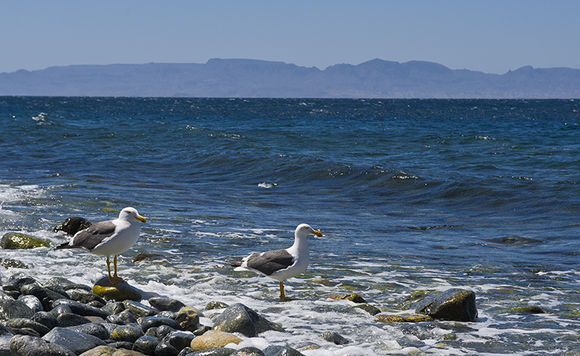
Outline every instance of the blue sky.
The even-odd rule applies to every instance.
[[[0,72],[11,72],[20,69],[35,70],[57,65],[167,62],[203,63],[212,58],[248,58],[281,61],[323,69],[338,62],[356,64],[375,58],[398,61],[421,60],[437,62],[454,69],[464,68],[500,74],[528,64],[537,67],[565,67],[580,68],[580,0],[541,1],[537,0],[469,0],[331,1],[303,0],[283,1],[269,0],[259,1],[225,0],[197,1],[103,0],[99,1],[69,0],[20,0],[2,2],[0,9]]]

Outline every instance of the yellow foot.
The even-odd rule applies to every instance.
[[[117,284],[125,281],[120,277],[116,275],[115,276],[111,276],[109,277],[109,281],[113,284]]]
[[[285,296],[281,297],[283,296],[280,297],[280,302],[288,302],[293,300],[294,299]]]

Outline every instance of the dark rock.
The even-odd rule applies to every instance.
[[[29,249],[41,247],[46,247],[50,246],[50,241],[31,236],[19,233],[5,233],[0,241],[0,248],[7,249]]]
[[[34,313],[24,302],[16,300],[2,292],[0,292],[0,320],[5,320],[15,318],[31,318]]]
[[[130,310],[126,309],[119,313],[120,314],[112,315],[108,316],[106,320],[109,322],[116,324],[123,325],[133,323],[137,323],[137,320]]]
[[[142,298],[142,292],[138,289],[130,285],[124,281],[116,284],[112,284],[107,276],[105,276],[98,280],[92,288],[92,292],[106,300],[110,300],[123,301],[127,300],[140,301]]]
[[[348,344],[350,341],[342,336],[336,332],[327,331],[322,334],[322,338],[327,341],[331,342],[337,345],[341,345]]]
[[[240,303],[237,303],[225,309],[223,313],[213,318],[214,325],[214,329],[226,332],[239,332],[249,337],[257,336],[259,333],[270,330],[283,331],[281,327],[269,321],[261,316],[253,310]]]
[[[367,303],[367,302],[361,295],[354,293],[352,294],[345,294],[331,295],[330,298],[336,300],[347,300],[351,301],[355,303]]]
[[[456,321],[475,321],[478,314],[475,301],[476,300],[475,295],[472,291],[457,289],[451,289],[442,293],[431,295],[421,302],[419,304],[416,310],[417,313],[424,314],[436,319]]]
[[[78,301],[82,303],[87,304],[94,301],[97,301],[101,307],[107,304],[105,300],[99,296],[89,291],[82,289],[75,288],[67,290],[68,296],[69,294],[70,299]]]
[[[425,315],[411,314],[382,314],[377,316],[377,321],[386,323],[412,322],[410,323],[429,321],[434,320],[429,316]]]
[[[245,347],[236,351],[232,354],[230,355],[235,356],[265,356],[264,352],[263,352],[259,349],[255,347]]]
[[[206,332],[212,329],[211,327],[207,326],[200,326],[199,328],[194,331],[193,332],[194,335],[198,336],[202,335]]]
[[[40,336],[47,334],[50,330],[49,328],[42,324],[34,321],[30,319],[22,318],[15,318],[7,321],[6,326],[12,329],[20,329],[27,328],[35,330]]]
[[[70,287],[71,284],[72,286],[72,282],[65,279],[66,278],[60,277],[54,277],[42,285],[42,286],[51,290],[64,296],[68,299],[70,299],[68,295],[67,290],[64,286]]]
[[[154,353],[155,356],[176,356],[178,355],[180,350],[177,349],[166,341],[162,340],[156,347]]]
[[[31,319],[32,320],[41,324],[47,327],[49,330],[57,326],[58,324],[57,320],[55,315],[49,312],[41,311],[39,311],[34,314]]]
[[[0,265],[7,269],[9,268],[29,269],[29,266],[22,262],[14,259],[6,258],[0,258]]]
[[[26,284],[29,284],[36,283],[35,279],[22,273],[17,273],[13,275],[12,275],[8,281],[4,283],[3,287],[4,291],[17,291],[19,292],[21,287]]]
[[[71,314],[73,313],[71,308],[67,305],[59,305],[55,307],[49,312],[55,316],[55,318],[63,314]]]
[[[103,324],[93,323],[89,323],[87,324],[83,324],[75,326],[68,327],[67,329],[73,330],[73,331],[91,335],[96,337],[102,340],[106,340],[110,338],[110,333],[107,329]]]
[[[193,332],[199,328],[199,315],[195,309],[186,307],[180,310],[175,319],[175,320],[179,325],[182,330],[191,331]]]
[[[62,223],[56,226],[53,230],[53,232],[63,231],[68,235],[73,236],[79,231],[87,228],[92,225],[87,219],[80,217],[70,217],[65,219]]]
[[[65,299],[69,296],[58,293],[48,288],[43,287],[35,283],[32,284],[27,284],[22,286],[20,290],[22,295],[32,295],[38,298],[42,304],[44,310],[50,310],[53,302],[59,299]]]
[[[115,349],[119,349],[132,350],[133,346],[133,344],[132,342],[124,341],[119,341],[117,342],[113,342],[106,345]],[[125,353],[125,355],[130,354],[132,353]]]
[[[176,312],[185,306],[182,302],[174,299],[162,297],[153,297],[148,300],[151,305],[152,306],[160,311],[169,311]]]
[[[188,355],[193,352],[195,352],[189,347],[187,347],[183,349],[179,352],[178,356],[184,356]]]
[[[372,315],[375,315],[381,313],[381,310],[378,308],[370,304],[363,304],[355,306],[355,308],[361,309],[367,312]]]
[[[88,306],[79,302],[68,299],[60,299],[53,302],[52,306],[55,307],[59,305],[64,305],[69,306],[74,313],[84,316],[98,316],[105,319],[111,314],[99,308]]]
[[[147,355],[153,355],[158,344],[159,344],[159,340],[155,337],[151,336],[142,336],[137,339],[133,345],[133,350],[140,352]]]
[[[162,341],[168,343],[179,351],[180,351],[186,347],[190,346],[191,342],[195,337],[194,333],[189,332],[177,331],[173,331],[164,337]]]
[[[102,325],[106,329],[110,336],[113,332],[119,325],[107,322],[103,322],[105,323],[100,323],[100,325]]]
[[[296,350],[288,346],[278,346],[272,345],[267,347],[264,351],[265,356],[304,356],[303,354]]]
[[[159,254],[158,254],[141,253],[134,257],[133,257],[131,261],[134,262],[139,262],[146,259],[155,259],[164,257],[163,255]]]
[[[545,310],[538,306],[528,305],[529,306],[514,307],[510,309],[510,312],[518,314],[541,314],[545,313]]]
[[[27,305],[33,312],[43,311],[44,310],[41,302],[36,296],[32,295],[20,295],[17,300],[21,301]]]
[[[229,356],[233,354],[236,350],[228,348],[216,348],[212,349],[199,351],[195,351],[191,353],[186,354],[186,356]]]
[[[141,327],[135,324],[131,324],[127,325],[122,325],[118,327],[113,331],[111,335],[114,340],[119,341],[127,341],[133,343],[139,338],[144,335],[142,331]]]
[[[167,335],[176,330],[166,325],[162,325],[158,327],[152,327],[147,330],[145,334],[147,336],[153,336],[161,340],[162,339]]]
[[[10,338],[13,334],[13,333],[10,328],[9,328],[3,324],[0,323],[0,336],[10,336]]]
[[[161,317],[168,318],[175,320],[177,318],[178,314],[177,312],[165,311],[163,311],[159,313],[155,316]]]
[[[74,352],[60,345],[45,340],[39,337],[21,335],[13,336],[10,342],[10,349],[13,355],[30,356],[75,356]]]
[[[75,326],[83,324],[91,323],[92,322],[88,319],[82,316],[72,313],[65,313],[58,315],[56,319],[57,319],[58,326],[62,327],[66,327]]]
[[[123,311],[125,308],[124,304],[121,302],[109,302],[104,306],[101,308],[111,314],[117,314]]]
[[[40,333],[30,328],[22,328],[18,329],[12,329],[12,330],[15,334],[22,335],[26,335],[30,336],[41,337]]]
[[[137,318],[156,315],[160,311],[156,309],[135,301],[125,301],[124,303],[126,308],[131,311],[133,315]]]
[[[212,301],[208,303],[205,308],[207,310],[220,309],[224,309],[228,307],[229,306],[225,303],[217,301]]]
[[[175,329],[179,329],[180,327],[178,323],[174,320],[169,318],[154,316],[149,316],[147,317],[143,317],[139,319],[139,323],[141,326],[143,331],[145,331],[150,328],[153,327],[158,327],[162,325],[167,325]]]
[[[43,337],[44,340],[60,345],[78,354],[98,346],[106,344],[102,340],[95,336],[65,328],[56,327]]]

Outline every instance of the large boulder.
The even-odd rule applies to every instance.
[[[60,345],[45,340],[39,337],[24,335],[15,335],[10,342],[10,350],[13,355],[30,356],[35,356],[39,355],[48,356],[75,356],[74,352]]]
[[[256,337],[259,333],[270,330],[282,331],[284,330],[280,326],[269,321],[251,309],[241,303],[237,303],[227,308],[219,315],[213,318],[214,325],[214,329],[226,332],[239,332],[249,337]]]
[[[50,246],[50,241],[31,236],[19,233],[5,233],[0,241],[0,247],[4,249],[29,249],[41,247],[46,247]]]
[[[475,293],[472,291],[454,288],[438,294],[430,295],[418,304],[416,311],[418,313],[427,315],[435,319],[438,319],[454,321],[475,321],[478,314],[475,301]]]
[[[70,217],[65,220],[60,224],[56,226],[53,230],[54,232],[63,231],[71,236],[75,235],[77,232],[91,226],[91,223],[87,219],[80,217]]]

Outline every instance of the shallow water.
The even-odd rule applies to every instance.
[[[82,216],[94,221],[114,218],[121,207],[133,206],[149,219],[137,244],[120,258],[120,274],[142,288],[181,299],[201,309],[211,300],[245,303],[286,328],[286,333],[268,332],[244,342],[258,346],[286,343],[308,355],[406,354],[417,350],[430,354],[556,354],[578,350],[580,317],[579,268],[580,196],[580,106],[578,101],[430,100],[330,100],[62,98],[0,97],[0,233],[18,231],[60,242],[67,238],[50,230],[68,216]],[[415,324],[382,324],[350,302],[327,299],[330,294],[356,292],[386,312],[410,312],[414,306],[409,297],[413,292],[430,292],[454,287],[468,288],[476,292],[479,317],[475,323],[435,322]],[[285,283],[292,302],[279,304],[277,282],[262,276],[232,271],[225,260],[255,251],[289,247],[296,224],[306,222],[323,231],[325,238],[311,238],[311,264],[306,274]],[[87,285],[102,275],[105,259],[84,252],[43,249],[25,251],[0,251],[3,257],[18,259],[32,267],[27,271],[40,279],[62,274]],[[329,344],[319,336],[326,330],[337,331],[352,342],[344,346]],[[546,310],[546,314],[516,314],[510,308],[537,304]],[[142,252],[160,254],[157,258],[131,263],[131,258]],[[19,270],[0,268],[2,280]]]

